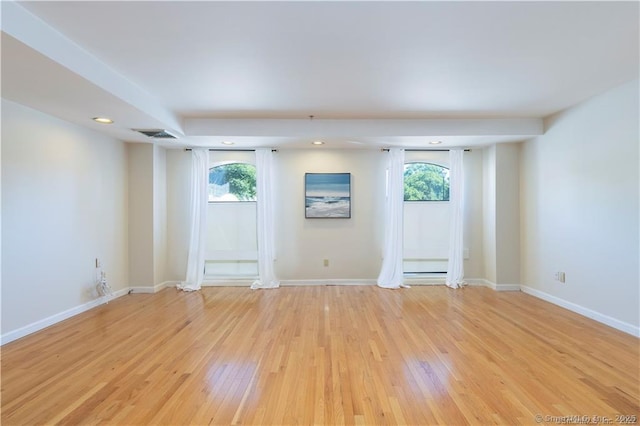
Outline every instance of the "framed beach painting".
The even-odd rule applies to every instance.
[[[351,177],[350,173],[305,173],[305,218],[351,218],[351,202],[350,195]]]

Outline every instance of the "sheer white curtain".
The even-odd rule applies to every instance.
[[[377,280],[378,287],[386,288],[395,288],[406,287],[403,283],[403,216],[404,194],[404,163],[405,153],[403,149],[391,148],[388,153],[389,157],[387,192],[385,211],[385,235],[383,253],[383,261],[381,271]]]
[[[274,220],[273,212],[274,208],[273,195],[273,154],[271,149],[258,149],[256,152],[257,192],[257,226],[258,248],[258,261],[259,279],[253,282],[251,289],[268,288],[278,288],[280,283],[275,276],[274,264],[275,256],[275,243]]]
[[[450,161],[450,239],[448,255],[448,265],[446,279],[446,285],[452,288],[459,288],[464,284],[463,249],[463,211],[464,189],[463,149],[453,149],[449,151]]]
[[[193,149],[191,152],[192,158],[190,212],[190,239],[186,279],[176,286],[185,291],[193,291],[200,290],[202,282],[204,278],[205,254],[205,237],[207,221],[208,185],[209,163],[209,156],[208,149]]]

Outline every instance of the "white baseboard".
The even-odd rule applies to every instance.
[[[18,329],[6,333],[0,336],[0,346],[50,326],[110,301],[117,298],[131,293],[142,294],[151,294],[156,293],[167,287],[175,286],[179,281],[166,281],[152,287],[139,286],[137,287],[129,287],[115,291],[112,296],[98,298],[75,307],[53,315]]]
[[[403,281],[405,285],[414,286],[439,285],[446,285],[446,277],[405,277],[404,281]]]
[[[181,281],[164,281],[154,287],[153,288],[153,292],[156,293],[168,287],[174,287]]]
[[[148,286],[150,287],[144,286],[136,286],[134,287],[129,287],[128,291],[129,293],[142,294],[152,294],[156,292],[154,287]]]
[[[113,295],[107,299],[104,303],[107,303],[112,300],[128,294],[129,294],[129,288],[123,288],[125,289],[121,289],[113,293]]]
[[[521,287],[519,284],[497,284],[489,280],[485,279],[469,278],[471,279],[465,279],[466,283],[471,286],[482,286],[490,288],[496,291],[520,291]]]
[[[521,285],[519,284],[496,284],[495,290],[498,291],[521,291]]]
[[[493,288],[491,285],[492,283],[489,281],[484,279],[472,278],[464,278],[464,283],[469,286],[477,286]]]
[[[250,287],[255,280],[256,279],[210,279],[202,282],[202,287]]]
[[[154,287],[154,292],[158,292],[166,288],[176,287],[176,285],[181,281],[166,281],[159,284]]]
[[[483,286],[491,288],[497,291],[520,291],[554,304],[634,336],[640,337],[640,327],[624,322],[533,288],[516,284],[497,284],[485,279],[475,279],[471,278],[464,281],[471,286]],[[175,287],[180,281],[166,281],[152,287],[130,287],[118,290],[109,297],[101,297],[64,311],[15,330],[0,335],[0,346],[50,326],[129,293],[156,293],[167,287]],[[353,285],[376,285],[376,279],[334,279],[316,280],[281,280],[281,286]],[[250,286],[253,280],[215,280],[205,282],[202,286]],[[444,278],[430,277],[432,278],[409,278],[404,281],[408,285],[444,285]]]
[[[0,336],[0,345],[3,345],[38,331],[98,306],[129,293],[129,288],[124,288],[113,293],[113,296],[106,296],[95,299],[75,307],[53,315],[20,328],[6,333]]]
[[[574,312],[624,332],[632,335],[636,337],[640,337],[640,327],[624,322],[600,313],[579,305],[527,286],[521,286],[521,291],[525,293],[546,301]]]
[[[175,287],[180,281],[166,281],[153,286],[137,286],[128,288],[128,292],[138,294],[153,294],[158,292],[168,287]]]
[[[314,279],[312,280],[281,280],[280,283],[281,286],[316,286],[320,285],[329,286],[342,286],[340,285],[349,286],[376,285],[376,279]]]

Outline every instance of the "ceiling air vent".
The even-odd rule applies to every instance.
[[[162,129],[131,129],[152,138],[161,139],[176,139],[176,136],[173,135],[166,130]]]

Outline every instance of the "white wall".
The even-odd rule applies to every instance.
[[[520,221],[519,160],[520,143],[504,143],[496,146],[495,210],[496,218],[495,226],[496,272],[496,284],[520,285]]]
[[[275,170],[274,179],[276,206],[276,272],[281,280],[356,279],[374,280],[378,276],[381,262],[384,227],[384,193],[386,162],[386,154],[377,150],[331,150],[323,147],[319,149],[297,150],[281,150],[274,155]],[[188,222],[190,155],[182,150],[169,150],[167,154],[167,225],[168,239],[167,280],[184,280],[188,249]],[[352,219],[304,219],[304,176],[305,172],[348,172],[352,174]],[[482,237],[482,150],[465,153],[465,172],[468,194],[465,213],[465,246],[469,248],[469,258],[465,262],[466,277],[483,278]],[[323,266],[323,259],[329,259],[329,267]]]
[[[485,147],[483,151],[483,236],[484,278],[493,284],[503,286],[508,285],[513,289],[517,289],[520,283],[520,253],[519,172],[519,159],[520,143],[504,143]]]
[[[484,277],[483,230],[483,153],[481,149],[474,149],[469,152],[465,152],[464,157],[465,186],[464,215],[464,247],[469,250],[469,258],[465,258],[464,263],[465,278],[471,278],[476,279]]]
[[[154,148],[152,144],[138,143],[127,144],[128,152],[129,192],[129,250],[130,256],[129,273],[130,285],[134,287],[153,287],[155,279],[154,254],[155,250],[154,243]]]
[[[275,184],[276,272],[281,280],[332,279],[373,279],[377,277],[381,262],[383,207],[384,197],[379,197],[379,188],[384,188],[385,154],[378,151],[352,151],[319,149],[315,150],[281,150],[274,155],[275,170],[274,177]],[[167,155],[167,205],[169,255],[167,279],[176,280],[184,279],[188,249],[188,219],[190,156],[181,150],[170,150]],[[352,172],[352,219],[304,219],[304,172]],[[329,259],[329,267],[323,267],[323,259]]]
[[[497,246],[496,239],[496,146],[492,145],[484,148],[482,151],[483,155],[483,183],[482,198],[483,212],[482,216],[483,228],[483,265],[484,269],[483,277],[491,282],[496,283],[497,279],[497,269],[496,250]]]
[[[378,151],[350,150],[333,150],[320,148],[305,150],[282,150],[275,155],[276,208],[275,212],[276,230],[276,273],[281,280],[327,279],[377,279],[381,265],[384,212],[384,200],[386,153]],[[304,176],[306,172],[313,173],[351,173],[351,219],[305,219]],[[323,266],[323,259],[329,259],[329,267]]]
[[[2,335],[11,332],[95,299],[95,258],[100,258],[112,289],[117,290],[128,286],[127,200],[127,156],[125,144],[100,134],[60,120],[4,99],[2,107]]]
[[[165,281],[167,256],[167,209],[166,150],[165,148],[153,145],[153,171],[154,175],[153,184],[153,231],[154,279],[153,284],[157,285]]]
[[[128,153],[129,183],[129,240],[130,262],[129,273],[131,287],[136,287],[135,291],[151,291],[140,287],[153,287],[164,282],[167,274],[167,202],[166,149],[149,143],[127,143]]]
[[[636,80],[602,94],[546,119],[546,134],[524,143],[521,154],[521,196],[522,248],[521,259],[523,284],[530,288],[637,328],[639,324],[639,182],[638,81]],[[556,271],[566,271],[566,284],[553,280]]]
[[[167,201],[167,254],[165,266],[165,279],[172,281],[183,281],[186,277],[186,267],[188,259],[189,235],[190,231],[189,222],[191,155],[181,149],[167,150],[166,159]]]

